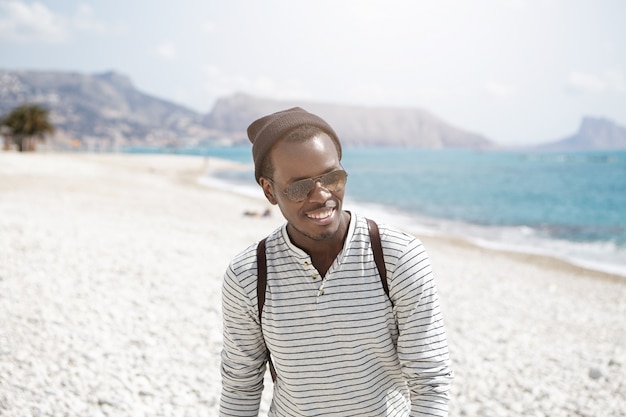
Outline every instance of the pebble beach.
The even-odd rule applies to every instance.
[[[217,416],[221,383],[221,278],[232,257],[283,223],[279,210],[260,199],[201,184],[198,180],[212,171],[239,168],[237,163],[208,157],[156,155],[30,153],[0,152],[0,416],[141,416],[192,417]],[[617,417],[626,415],[626,277],[580,268],[552,258],[485,249],[456,238],[420,235],[430,255],[440,295],[455,376],[450,407],[450,416],[553,416]],[[271,396],[271,382],[268,376],[260,414],[266,416]],[[270,207],[270,217],[247,216],[244,212],[261,213]]]

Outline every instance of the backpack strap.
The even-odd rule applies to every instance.
[[[259,322],[261,325],[262,317],[262,313],[265,301],[265,297],[267,282],[267,270],[265,246],[266,238],[259,242],[257,249],[257,289],[258,311]],[[274,382],[276,381],[277,375],[271,357],[269,350],[268,351],[268,361],[271,375]]]
[[[376,222],[370,219],[367,219],[369,234],[370,238],[370,242],[374,256],[374,258],[379,274],[383,288],[390,300],[386,269],[385,265],[380,236],[378,227]]]
[[[261,322],[262,311],[265,301],[265,297],[267,280],[267,276],[266,257],[265,248],[266,238],[259,242],[257,249],[257,289],[258,311],[259,322]]]

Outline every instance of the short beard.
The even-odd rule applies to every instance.
[[[323,241],[332,237],[335,236],[338,231],[339,230],[325,232],[319,235],[313,235],[306,232],[296,227],[292,224],[291,223],[291,227],[293,227],[294,231],[307,238],[314,241]]]

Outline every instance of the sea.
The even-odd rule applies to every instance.
[[[344,148],[342,163],[349,175],[343,208],[356,210],[377,220],[414,230],[421,234],[455,236],[489,248],[552,256],[577,265],[626,277],[626,151],[584,152],[558,153],[554,152],[442,150],[429,150],[386,148]],[[203,182],[245,194],[262,196],[254,179],[250,146],[229,148],[202,148],[157,150],[163,152],[217,157],[245,163],[246,169],[219,173]],[[153,152],[158,151],[134,148],[126,152]]]

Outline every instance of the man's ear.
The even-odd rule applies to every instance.
[[[262,188],[265,196],[269,202],[273,205],[277,205],[277,201],[275,197],[273,188],[272,183],[271,181],[264,177],[260,177],[259,181]]]

